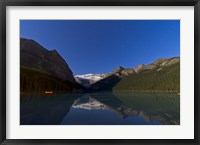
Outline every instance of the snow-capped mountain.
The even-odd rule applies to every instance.
[[[90,87],[90,85],[102,79],[107,75],[105,74],[85,74],[81,75],[76,75],[74,76],[76,81],[77,82],[82,85],[88,88]]]
[[[106,75],[104,74],[85,74],[81,75],[77,75],[74,77],[81,79],[86,79],[94,81],[98,81],[104,77]]]

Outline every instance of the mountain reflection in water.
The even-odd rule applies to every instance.
[[[20,124],[23,125],[160,125],[180,125],[180,96],[176,94],[168,93],[111,93],[106,92],[104,93],[78,94],[66,94],[44,95],[33,95],[27,94],[21,95],[20,102]]]

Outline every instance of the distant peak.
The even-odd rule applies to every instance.
[[[135,68],[134,69],[134,70],[136,73],[145,67],[145,65],[144,64],[140,64]]]
[[[145,67],[145,65],[144,64],[140,64],[136,67],[141,68]]]
[[[176,56],[178,57],[173,57],[170,59],[180,59],[180,57]]]
[[[104,76],[106,74],[94,74],[90,73],[88,74],[79,74],[74,76],[77,77],[85,77],[98,76]]]
[[[164,61],[170,59],[168,58],[161,58],[157,59],[157,61]]]
[[[161,58],[157,59],[154,63],[153,61],[153,64],[159,64],[162,63],[160,64],[167,63],[168,61],[175,60],[179,60],[181,58],[179,57],[173,57],[171,58]]]
[[[121,66],[119,66],[113,71],[115,72],[119,72],[125,69]]]

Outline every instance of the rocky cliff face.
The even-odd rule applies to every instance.
[[[135,70],[133,69],[128,68],[126,69],[121,72],[123,75],[127,75],[135,73]]]
[[[135,70],[131,68],[124,68],[120,66],[118,67],[113,71],[109,73],[106,75],[105,75],[104,79],[113,75],[120,77],[121,77],[131,74],[135,73]]]
[[[158,59],[154,62],[142,68],[141,70],[154,70],[154,69],[158,71],[164,68],[165,67],[167,67],[177,63],[180,63],[180,57],[174,57],[172,58],[162,58]]]
[[[75,83],[75,78],[74,80],[73,74],[67,63],[65,61],[58,53],[56,50],[50,50],[50,51],[46,49],[42,46],[33,40],[21,38],[20,41],[20,66],[23,67],[34,69],[41,72],[50,74],[51,75],[59,78],[63,80],[69,81],[73,83]]]
[[[134,67],[134,70],[136,73],[137,73],[145,67],[145,65],[143,64],[138,65],[135,69]]]
[[[56,50],[48,50],[33,40],[21,38],[20,41],[20,90],[21,92],[36,93],[43,93],[47,91],[52,91],[55,93],[68,93],[81,92],[85,89],[83,87],[77,83],[76,83],[72,72],[68,65],[65,61],[59,54]]]

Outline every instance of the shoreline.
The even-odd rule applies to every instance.
[[[77,93],[73,92],[72,93],[66,92],[59,92],[51,94],[47,94],[40,92],[20,92],[20,96],[23,95],[33,94],[42,95],[49,96],[59,94],[65,94],[69,95],[78,94],[88,94],[92,93],[90,94],[97,93],[175,93],[179,95],[180,97],[180,91],[175,91],[159,90],[117,90],[113,91],[101,91],[87,92],[88,91],[84,92],[75,92]]]

